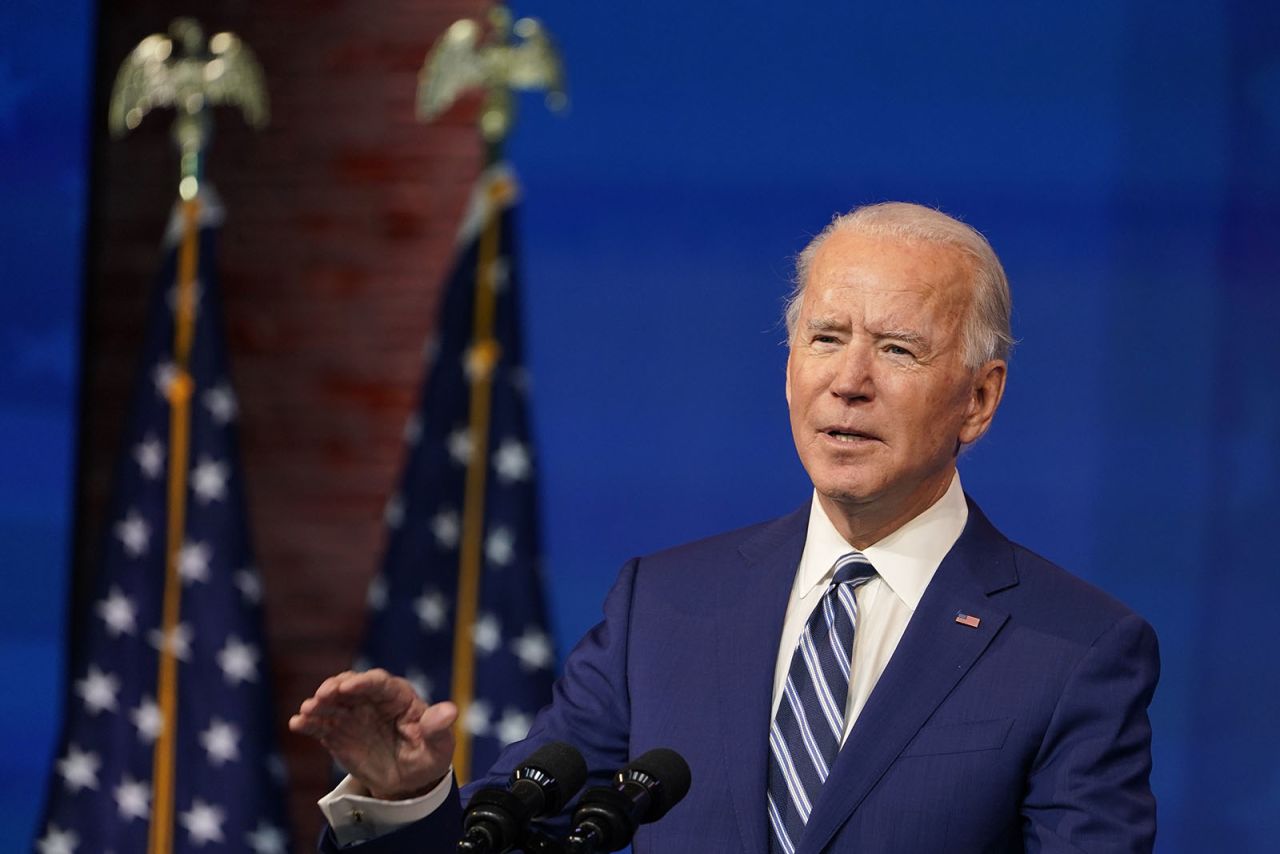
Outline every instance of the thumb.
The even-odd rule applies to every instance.
[[[458,707],[451,702],[445,701],[428,706],[421,715],[418,721],[423,737],[427,739],[437,738],[448,732],[458,718]]]

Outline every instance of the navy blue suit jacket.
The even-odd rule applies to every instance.
[[[1147,710],[1159,672],[1156,637],[1148,624],[1117,601],[1007,539],[971,504],[968,525],[929,585],[895,652],[838,756],[797,848],[797,854],[824,852],[1147,852],[1153,847],[1156,807],[1149,787],[1150,733]],[[508,749],[482,785],[502,782],[518,762],[547,740],[564,740],[582,749],[596,785],[633,756],[662,745],[679,751],[692,766],[692,791],[661,822],[642,828],[634,843],[635,853],[767,854],[768,832],[765,804],[772,681],[783,617],[806,534],[807,506],[786,517],[629,562],[605,603],[605,619],[582,640],[568,660],[552,704],[539,714],[527,740]],[[454,794],[444,808],[422,821],[360,847],[363,853],[450,851],[460,825],[460,800]],[[955,622],[958,611],[979,618],[976,628]]]

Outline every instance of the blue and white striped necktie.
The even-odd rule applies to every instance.
[[[796,645],[777,712],[770,728],[770,761],[767,796],[773,854],[793,853],[842,742],[857,611],[854,589],[875,577],[875,569],[861,552],[853,551],[837,559],[832,582],[810,616]]]

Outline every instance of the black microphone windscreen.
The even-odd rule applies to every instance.
[[[552,779],[557,784],[546,791],[552,800],[546,804],[544,814],[554,815],[560,811],[571,797],[583,786],[587,777],[587,769],[585,761],[578,750],[564,742],[551,742],[541,747],[524,760],[513,776],[517,778],[529,778],[528,769],[534,769]]]
[[[660,783],[653,792],[654,800],[642,822],[652,822],[661,818],[688,793],[691,783],[691,771],[687,763],[679,753],[667,748],[657,748],[647,752],[631,762],[620,772],[624,778],[640,773],[652,778]]]

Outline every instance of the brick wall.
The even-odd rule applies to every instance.
[[[475,103],[464,104],[430,127],[417,123],[412,113],[417,71],[430,44],[452,20],[484,14],[479,0],[406,2],[192,0],[183,11],[200,19],[208,32],[232,28],[254,48],[267,72],[273,120],[266,132],[254,133],[230,110],[221,110],[205,170],[228,210],[219,253],[233,376],[241,406],[240,436],[256,555],[264,577],[267,623],[281,735],[291,775],[291,810],[300,851],[310,851],[321,821],[313,801],[328,787],[328,759],[319,745],[286,734],[286,717],[320,680],[350,663],[362,628],[364,590],[377,565],[382,544],[381,510],[398,474],[402,452],[401,430],[422,379],[421,348],[432,326],[457,223],[483,156],[474,128]],[[176,183],[177,161],[168,139],[169,113],[155,113],[123,141],[96,140],[85,321],[86,347],[77,564],[81,580],[97,563],[105,500],[137,359],[147,293]],[[144,35],[166,29],[175,9],[170,2],[127,0],[101,6],[95,127],[104,128],[109,85],[121,60]]]

